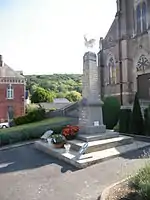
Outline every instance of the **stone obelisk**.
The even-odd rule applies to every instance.
[[[97,137],[98,134],[105,134],[106,130],[106,128],[103,122],[102,107],[103,103],[101,100],[99,92],[99,83],[100,83],[98,74],[97,57],[95,53],[91,52],[86,52],[83,57],[83,76],[82,85],[83,83],[82,94],[83,98],[80,104],[80,113],[79,122],[80,130],[79,135],[80,139],[82,139],[86,141],[86,138],[90,136],[94,137],[95,136]]]

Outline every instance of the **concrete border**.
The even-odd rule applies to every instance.
[[[150,140],[150,136],[139,135],[133,134],[119,133],[119,134],[127,136],[133,137],[138,140],[142,140],[140,141],[146,140],[144,139]]]
[[[97,200],[106,200],[107,196],[108,198],[109,193],[112,188],[117,186],[123,183],[124,182],[125,182],[129,179],[127,178],[123,179],[123,180],[112,184],[103,190],[102,194],[99,196]]]
[[[37,141],[39,140],[33,140],[31,141],[21,142],[19,143],[8,145],[0,147],[0,151],[8,150],[13,148],[17,148],[23,146],[33,144]]]

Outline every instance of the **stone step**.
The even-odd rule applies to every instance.
[[[74,151],[70,151],[69,153],[66,153],[64,148],[58,149],[54,148],[53,145],[46,143],[45,143],[41,141],[37,141],[36,143],[35,141],[35,148],[52,156],[58,158],[56,159],[62,160],[80,169],[87,167],[94,164],[108,160],[112,158],[120,156],[128,152],[133,152],[146,147],[150,147],[150,143],[143,142],[139,141],[135,141],[131,144],[125,145],[120,146],[111,148],[104,150],[90,153],[82,155],[78,160],[76,156],[78,152]]]
[[[84,156],[81,156],[79,160],[77,160],[75,165],[81,168],[84,168],[93,164],[94,164],[108,160],[112,158],[119,157],[117,156],[122,156],[127,153],[129,152],[133,152],[146,147],[150,147],[150,143],[143,142],[139,141],[135,141],[131,144],[125,145],[108,149],[101,151],[99,151],[83,155]]]
[[[100,140],[112,138],[119,137],[119,133],[117,132],[112,131],[114,130],[106,130],[106,132],[102,134],[95,134],[91,135],[81,134],[78,135],[77,138],[78,139],[85,142],[88,142]]]
[[[133,142],[133,138],[132,137],[124,136],[119,136],[119,137],[107,139],[94,141],[90,142],[88,142],[88,147],[86,151],[86,153],[94,152],[99,151],[110,148],[119,146],[123,145],[130,144]],[[71,149],[75,151],[79,151],[79,149],[83,146],[85,142],[78,140],[73,140],[71,141],[67,142],[71,144]]]

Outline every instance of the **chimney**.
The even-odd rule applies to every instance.
[[[3,58],[1,54],[0,57],[0,67],[3,67]]]

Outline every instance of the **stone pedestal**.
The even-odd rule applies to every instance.
[[[80,105],[80,112],[79,125],[80,127],[79,138],[81,134],[84,141],[87,137],[95,135],[95,139],[96,139],[98,134],[105,134],[106,130],[106,128],[103,122],[102,107],[103,103],[100,98],[99,91],[99,85],[100,81],[98,79],[98,68],[96,60],[96,54],[92,52],[86,52],[83,58],[83,78],[82,83],[83,81],[83,87],[82,94],[83,98]]]

